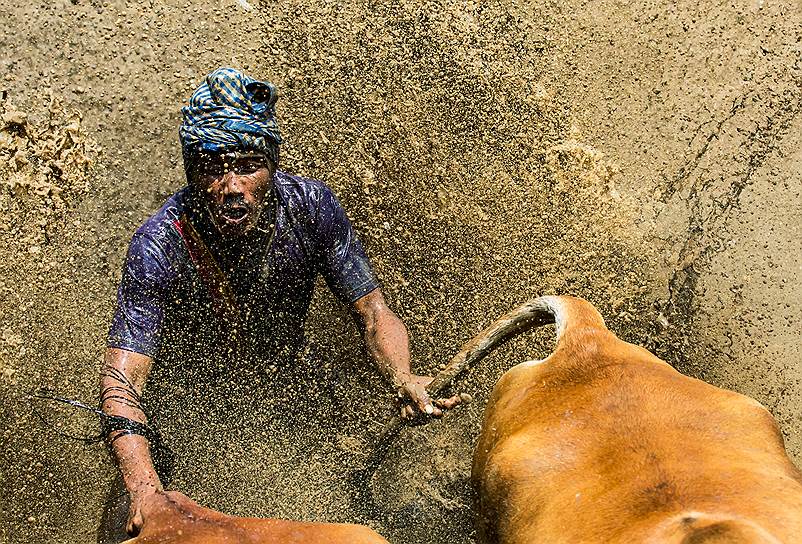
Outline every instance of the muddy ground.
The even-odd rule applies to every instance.
[[[312,1],[133,2],[88,0],[0,2],[0,127],[0,456],[0,539],[5,542],[91,542],[115,471],[103,447],[61,439],[35,419],[23,395],[43,384],[85,401],[96,398],[99,365],[126,243],[137,226],[184,182],[177,134],[180,107],[205,73],[226,64],[274,82],[282,92],[278,110],[285,139],[282,168],[326,181],[340,196],[361,234],[393,306],[410,329],[415,368],[432,374],[474,333],[511,306],[542,293],[568,293],[591,299],[621,337],[646,346],[684,372],[751,395],[768,406],[778,419],[794,460],[802,457],[799,330],[802,313],[802,179],[802,64],[802,3],[758,0],[733,3],[619,0],[522,2]],[[349,506],[346,473],[359,467],[389,411],[391,393],[365,361],[347,312],[320,286],[308,333],[321,346],[327,365],[282,370],[257,393],[219,382],[199,391],[174,391],[172,413],[161,421],[167,439],[181,456],[172,485],[204,504],[233,514],[370,523],[395,543],[473,542],[468,468],[484,402],[494,381],[513,363],[549,352],[551,330],[541,331],[501,349],[458,385],[476,400],[439,423],[406,431],[373,483],[377,499],[389,515],[369,520]]]

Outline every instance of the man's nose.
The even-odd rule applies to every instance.
[[[243,186],[240,177],[233,170],[229,170],[223,175],[222,182],[222,191],[223,195],[238,194],[243,194]]]

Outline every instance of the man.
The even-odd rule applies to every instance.
[[[131,241],[118,294],[118,303],[109,334],[102,384],[101,403],[106,414],[118,416],[108,435],[130,497],[127,532],[134,535],[143,523],[141,508],[164,491],[151,458],[146,422],[139,395],[155,361],[174,375],[193,373],[201,366],[225,373],[235,367],[237,380],[251,380],[271,366],[291,364],[304,345],[303,328],[317,274],[321,272],[332,292],[352,309],[371,359],[398,390],[402,417],[435,416],[458,403],[458,397],[431,401],[424,388],[432,378],[411,374],[407,331],[397,316],[388,308],[368,260],[340,203],[325,184],[278,171],[280,135],[275,117],[276,89],[269,83],[254,80],[232,69],[222,68],[208,75],[183,111],[183,122],[179,130],[189,185],[172,196],[161,209],[138,229]]]

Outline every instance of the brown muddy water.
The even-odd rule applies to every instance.
[[[801,8],[799,2],[750,1],[717,6],[687,1],[446,2],[384,1],[141,2],[82,0],[16,2],[0,0],[0,128],[0,490],[0,538],[4,542],[92,542],[115,468],[102,447],[69,441],[47,431],[33,415],[23,395],[42,384],[88,402],[96,398],[100,358],[127,243],[135,228],[184,182],[178,140],[179,109],[204,74],[221,65],[235,66],[279,86],[278,115],[287,143],[282,152],[282,169],[323,180],[337,192],[360,232],[392,306],[410,329],[414,367],[432,374],[472,335],[510,307],[542,293],[575,294],[594,302],[618,336],[647,347],[686,373],[747,393],[767,405],[778,419],[795,461],[801,454],[799,329],[802,318],[802,137]],[[360,466],[390,412],[392,392],[365,360],[351,319],[321,284],[310,318],[309,335],[320,347],[327,365],[283,370],[256,392],[220,382],[175,395],[162,426],[165,437],[180,456],[173,486],[208,507],[239,515],[369,523],[395,543],[472,543],[470,459],[488,392],[506,367],[549,352],[551,329],[514,341],[457,384],[476,399],[439,422],[405,431],[374,480],[374,492],[388,519],[363,519],[349,507],[347,473]]]

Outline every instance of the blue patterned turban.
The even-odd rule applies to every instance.
[[[228,152],[242,150],[252,150],[264,152],[274,163],[278,164],[278,147],[282,140],[275,116],[275,104],[277,100],[277,89],[269,82],[255,80],[232,68],[219,68],[208,75],[192,96],[188,105],[182,108],[183,120],[179,130],[185,165],[188,172],[191,164],[199,152]]]

